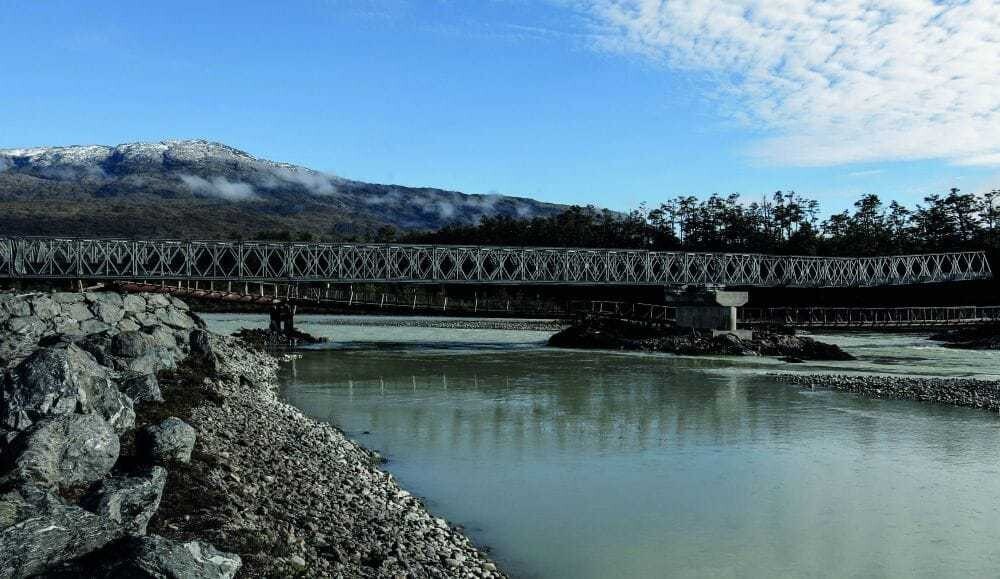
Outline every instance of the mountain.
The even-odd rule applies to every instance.
[[[405,231],[436,229],[452,223],[474,223],[487,214],[526,217],[553,215],[565,207],[524,198],[498,195],[472,195],[438,189],[376,184],[355,181],[295,165],[259,159],[243,151],[204,139],[104,146],[100,145],[0,150],[0,235],[39,235],[210,238],[275,236],[281,232],[330,239],[359,236],[386,226]]]

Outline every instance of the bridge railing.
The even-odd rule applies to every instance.
[[[461,283],[616,285],[692,285],[822,287],[854,287],[988,279],[993,274],[983,251],[876,257],[845,257],[777,256],[735,253],[692,253],[605,249],[307,243],[94,239],[19,237],[0,239],[0,277],[18,278],[161,279],[241,280],[260,281]]]
[[[802,327],[879,327],[940,326],[982,323],[1000,322],[1000,306],[920,306],[916,307],[859,308],[841,307],[802,307],[762,308],[740,308],[739,313],[739,322],[749,324],[781,324]]]

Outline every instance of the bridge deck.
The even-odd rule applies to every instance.
[[[746,287],[858,287],[975,280],[991,278],[990,266],[984,252],[960,252],[914,255],[839,258],[728,253],[691,253],[612,249],[293,243],[0,237],[0,278],[23,279],[85,279],[274,281],[302,283],[345,282],[607,285],[715,285]]]

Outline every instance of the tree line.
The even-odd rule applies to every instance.
[[[996,248],[1000,213],[1000,189],[976,196],[953,188],[947,193],[929,195],[911,209],[895,201],[886,204],[877,194],[862,195],[850,209],[821,219],[819,204],[792,191],[781,191],[750,202],[738,195],[717,195],[701,200],[693,196],[677,196],[654,208],[643,205],[628,213],[574,206],[555,216],[518,219],[507,216],[488,216],[475,225],[455,224],[433,232],[418,232],[396,236],[383,230],[377,240],[416,243],[634,248],[670,251],[714,251],[814,255],[870,255]]]

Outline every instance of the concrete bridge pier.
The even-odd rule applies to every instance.
[[[287,336],[291,335],[295,332],[294,321],[295,307],[289,304],[283,302],[272,305],[270,312],[270,331]]]
[[[676,289],[667,289],[665,296],[666,303],[674,307],[676,312],[675,324],[679,327],[713,331],[713,335],[727,334],[734,335],[743,339],[752,339],[752,331],[737,329],[738,308],[746,304],[748,300],[748,291],[729,291],[719,287],[699,286]]]

